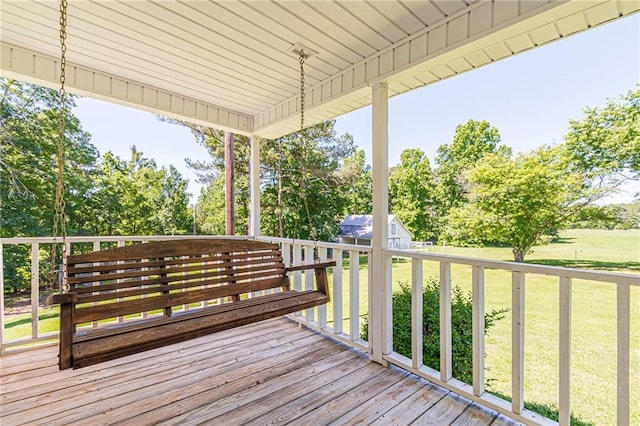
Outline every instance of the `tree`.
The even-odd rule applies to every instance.
[[[95,235],[166,235],[187,233],[190,227],[191,220],[188,208],[188,195],[186,191],[187,182],[173,166],[158,169],[156,162],[147,158],[133,146],[131,150],[131,159],[127,161],[123,160],[109,152],[104,155],[98,165],[94,180],[95,184],[94,191],[87,201],[92,211],[90,225]]]
[[[343,192],[344,202],[343,212],[345,215],[356,214],[370,214],[372,211],[372,192],[373,194],[371,167],[366,162],[365,154],[364,150],[358,149],[352,156],[345,158],[341,167],[338,171],[339,184]]]
[[[451,241],[463,241],[479,244],[504,244],[512,247],[515,262],[523,262],[533,245],[542,241],[545,236],[553,233],[578,211],[594,200],[600,194],[585,192],[585,176],[570,169],[562,146],[558,147],[543,147],[531,153],[520,155],[513,160],[498,153],[486,155],[481,162],[467,172],[467,178],[470,184],[469,203],[453,210],[444,235]]]
[[[498,152],[508,156],[512,153],[508,147],[500,146],[501,137],[497,128],[493,127],[486,121],[470,120],[466,123],[457,126],[453,141],[450,145],[441,145],[437,151],[436,162],[438,166],[436,170],[440,203],[440,214],[447,214],[451,208],[463,205],[466,201],[466,191],[463,172],[474,166],[485,154]]]
[[[389,178],[389,197],[390,211],[398,216],[398,217],[412,233],[417,240],[424,241],[435,237],[436,220],[435,203],[435,185],[429,161],[422,149],[405,149],[400,155],[400,164],[392,169]]]
[[[355,152],[352,135],[337,136],[335,129],[335,121],[328,121],[308,128],[302,133],[297,132],[274,140],[261,140],[261,230],[266,234],[308,239],[328,239],[335,235],[338,217],[342,215],[349,197],[341,187],[349,173],[341,173],[342,162]],[[200,194],[197,209],[198,225],[202,231],[212,233],[224,233],[224,215],[219,213],[224,207],[224,154],[223,133],[181,122],[190,128],[200,143],[207,148],[211,156],[211,161],[199,161],[187,160],[188,165],[199,174],[199,181],[208,185]],[[234,154],[236,233],[245,235],[248,231],[249,183],[249,161],[250,147],[247,137],[235,135],[234,144]]]
[[[51,236],[55,200],[57,167],[56,163],[59,123],[58,95],[56,91],[0,77],[0,237],[37,236]],[[97,158],[97,151],[90,141],[90,135],[83,130],[77,118],[68,109],[65,113],[64,146],[65,150],[64,179],[67,222],[67,232],[72,235],[78,231],[84,219],[83,201],[87,197],[91,187],[90,174]],[[17,291],[30,286],[29,247],[25,245],[12,245],[3,249],[6,290]],[[67,108],[74,106],[76,97],[68,95]],[[43,259],[47,257],[47,252],[42,252]]]
[[[335,236],[339,219],[343,214],[348,195],[341,186],[340,172],[342,161],[354,154],[355,149],[352,136],[348,134],[337,136],[335,129],[335,119],[311,127],[305,130],[305,137],[300,133],[294,133],[275,140],[265,140],[261,151],[262,161],[262,231],[268,234],[286,236],[303,239],[328,239]]]
[[[628,91],[625,96],[621,96],[618,101],[609,100],[603,108],[586,108],[582,120],[570,120],[570,131],[565,137],[565,142],[572,167],[587,174],[593,185],[597,185],[608,189],[615,188],[625,180],[640,180],[640,90]]]

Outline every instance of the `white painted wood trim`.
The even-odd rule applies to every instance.
[[[349,252],[349,298],[350,336],[351,340],[359,339],[359,278],[359,252],[354,250]],[[371,341],[371,327],[370,316],[369,319],[369,341]]]
[[[69,92],[139,109],[176,119],[249,136],[253,133],[254,121],[253,116],[183,96],[177,93],[150,86],[134,81],[128,81],[106,73],[67,61],[66,87]],[[58,59],[35,51],[3,42],[0,53],[2,60],[2,75],[58,90],[59,80],[59,70]]]
[[[333,292],[329,295],[332,299],[333,313],[333,334],[341,334],[343,331],[343,309],[342,305],[343,301],[343,262],[342,264],[343,252],[341,249],[333,249],[333,257],[336,262],[336,266],[333,269],[333,286],[332,288]]]
[[[387,328],[387,303],[386,298],[391,296],[391,283],[386,280],[387,274],[387,260],[383,251],[387,246],[388,223],[388,90],[387,84],[381,83],[372,87],[372,149],[373,155],[372,164],[373,186],[373,228],[372,251],[370,267],[371,275],[371,292],[370,296],[371,306],[369,313],[369,339],[372,349],[371,360],[384,364],[382,354],[386,352],[388,337],[391,333]]]
[[[3,255],[4,249],[4,245],[0,240],[0,288],[3,291],[0,291],[0,350],[0,356],[4,354],[5,350],[5,321],[4,312],[5,308],[4,287],[4,260]]]
[[[420,368],[423,364],[423,323],[423,261],[419,259],[412,259],[412,331],[412,364],[413,368]]]
[[[626,425],[630,424],[630,326],[630,286],[627,284],[618,284],[617,289],[617,425]]]
[[[476,396],[483,395],[485,388],[485,293],[485,271],[483,267],[479,266],[472,266],[472,328],[473,350],[473,391]]]
[[[298,243],[293,243],[293,261],[292,266],[298,266],[302,264],[302,246]],[[294,271],[294,284],[293,288],[298,291],[302,291],[302,271]]]
[[[305,281],[304,290],[313,290],[314,274],[313,270],[306,270],[304,274]],[[314,250],[313,246],[305,245],[304,248],[304,254],[305,264],[309,264],[313,263],[314,255]],[[314,309],[310,308],[305,310],[305,317],[308,322],[314,321]]]
[[[444,383],[452,378],[452,347],[451,324],[451,264],[447,262],[440,262],[440,289],[439,302],[440,332],[440,378]]]
[[[570,388],[571,366],[571,337],[572,301],[572,282],[571,278],[565,277],[560,277],[559,282],[560,289],[559,290],[559,424],[562,426],[570,424]]]
[[[260,138],[254,135],[250,137],[250,151],[249,180],[250,190],[249,213],[249,234],[255,237],[261,235],[260,223],[261,219],[260,194]]]
[[[524,354],[525,298],[525,274],[522,272],[514,271],[512,274],[512,369],[512,412],[519,414],[524,410]]]
[[[31,335],[33,339],[38,338],[39,306],[39,244],[33,243],[35,244],[31,244],[31,318]]]
[[[327,310],[326,303],[317,307],[318,317],[318,327],[322,330],[327,329]],[[323,262],[327,261],[327,249],[324,247],[317,247],[319,259],[322,263]],[[313,281],[315,273],[312,271],[308,271],[309,275],[311,276]],[[329,286],[328,282],[326,286]],[[331,293],[329,293],[329,294],[331,298]]]

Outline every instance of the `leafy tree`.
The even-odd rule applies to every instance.
[[[262,151],[262,229],[264,233],[304,239],[329,239],[335,235],[338,221],[343,214],[345,203],[345,192],[341,186],[340,169],[343,160],[353,155],[355,149],[352,136],[348,134],[337,136],[335,129],[335,121],[331,120],[306,129],[304,139],[300,133],[294,133],[275,140],[264,141]]]
[[[199,182],[206,184],[206,188],[200,193],[196,210],[198,226],[201,231],[210,234],[225,234],[226,230],[225,219],[225,173],[224,150],[224,131],[184,123],[180,123],[190,127],[198,143],[207,149],[210,155],[210,160],[198,160],[186,159],[187,165],[197,173]],[[245,136],[234,134],[234,197],[235,201],[234,210],[235,234],[244,235],[248,233],[249,192],[249,172],[250,144],[249,139]]]
[[[127,161],[123,160],[109,152],[104,155],[100,162],[94,179],[95,185],[93,194],[87,200],[92,214],[89,223],[95,235],[158,235],[184,234],[189,231],[191,219],[188,209],[188,195],[186,191],[187,182],[173,166],[158,169],[155,161],[146,158],[133,146],[131,150],[131,159]]]
[[[622,182],[626,180],[640,180],[640,90],[633,90],[616,100],[609,100],[603,108],[585,108],[583,120],[570,120],[570,131],[565,137],[565,142],[572,167],[587,174],[593,184],[610,188],[615,188]]]
[[[483,156],[489,153],[500,153],[507,156],[511,154],[510,148],[500,145],[501,138],[498,129],[492,126],[486,121],[470,120],[466,123],[457,126],[453,141],[450,145],[441,145],[437,151],[436,162],[438,166],[436,170],[441,214],[447,214],[451,208],[463,205],[467,201],[464,176],[463,172],[474,166]]]
[[[57,161],[57,150],[59,123],[58,95],[56,91],[0,77],[0,237],[35,236],[51,235],[56,187]],[[67,109],[65,117],[65,171],[64,180],[68,234],[74,234],[80,228],[84,212],[83,203],[91,188],[90,174],[97,157],[97,151],[91,143],[89,134],[83,130],[77,118]],[[30,286],[30,270],[28,265],[29,247],[25,245],[12,245],[3,249],[6,290],[17,291]],[[70,95],[67,99],[67,108],[74,106],[76,97]],[[47,253],[43,252],[41,257],[46,258]]]
[[[406,149],[401,153],[400,164],[392,169],[389,178],[389,197],[390,211],[398,216],[398,217],[413,234],[415,239],[423,241],[435,237],[436,222],[435,201],[435,185],[429,161],[422,149]]]
[[[358,159],[354,158],[355,166],[343,166],[343,161],[354,154],[355,149],[351,135],[338,136],[335,131],[335,121],[329,121],[306,129],[304,133],[294,133],[275,140],[261,140],[261,183],[262,233],[308,239],[328,239],[335,235],[337,220],[343,213],[347,204],[358,197],[363,197],[362,190],[352,197],[344,191],[341,185],[354,183],[354,172],[347,169],[360,167],[363,171],[366,166],[359,166]],[[208,185],[200,194],[197,209],[198,226],[205,233],[224,233],[224,148],[223,133],[185,123],[180,123],[189,126],[199,142],[208,149],[212,159],[205,161],[187,160],[188,165],[198,173],[200,182]],[[250,146],[247,138],[234,135],[234,154],[236,233],[246,235],[248,228],[249,186],[249,164]],[[366,199],[362,204],[366,206]]]
[[[566,156],[562,147],[543,147],[532,153],[519,155],[514,160],[499,154],[488,154],[473,168],[467,172],[470,188],[468,204],[453,210],[444,236],[453,242],[462,241],[485,244],[504,244],[512,247],[515,261],[522,262],[534,244],[542,242],[544,237],[553,233],[578,211],[603,194],[585,191],[585,177],[569,168]]]
[[[345,158],[338,172],[339,184],[343,192],[344,200],[344,207],[343,212],[345,215],[354,214],[370,214],[372,211],[372,197],[373,189],[371,167],[366,162],[365,154],[364,150],[358,149],[352,156]]]

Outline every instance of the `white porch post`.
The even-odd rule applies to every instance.
[[[369,340],[372,351],[371,356],[372,360],[387,366],[382,356],[391,352],[392,347],[391,283],[391,269],[390,260],[382,251],[387,248],[388,234],[388,91],[387,83],[378,83],[372,86],[372,138],[373,210],[373,229],[372,252],[370,269],[371,273],[369,312]]]
[[[261,215],[260,208],[260,139],[256,136],[252,136],[250,139],[250,164],[249,171],[250,175],[249,179],[250,191],[249,222],[249,235],[254,236],[260,236],[260,219]]]

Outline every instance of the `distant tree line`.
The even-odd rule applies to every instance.
[[[583,119],[572,121],[563,144],[538,148],[532,152],[515,155],[501,141],[499,131],[488,122],[471,120],[458,126],[451,143],[439,146],[434,167],[421,149],[407,149],[400,154],[400,163],[389,170],[389,211],[399,217],[418,240],[440,241],[457,245],[500,245],[512,247],[516,261],[522,261],[533,245],[547,240],[563,227],[638,228],[637,204],[599,207],[594,203],[615,191],[623,181],[640,179],[640,91],[634,90],[601,108],[586,109]],[[301,239],[331,240],[337,234],[339,220],[347,214],[370,214],[372,210],[372,175],[363,150],[357,150],[351,134],[337,135],[333,119],[278,139],[261,141],[261,233]],[[186,181],[174,167],[160,167],[132,145],[130,158],[122,159],[110,152],[100,156],[78,119],[68,110],[65,115],[65,192],[68,235],[158,235],[191,233],[193,222]],[[0,78],[0,237],[50,236],[54,204],[56,176],[56,149],[59,111],[57,93],[49,89]],[[209,150],[210,160],[186,160],[204,186],[195,206],[198,233],[221,234],[225,233],[223,132],[183,123],[189,126],[199,143]],[[235,196],[236,234],[247,234],[249,203],[249,140],[235,134]],[[3,248],[5,275],[13,290],[29,285],[28,246],[14,245]],[[72,108],[77,97],[70,96],[67,107]]]

